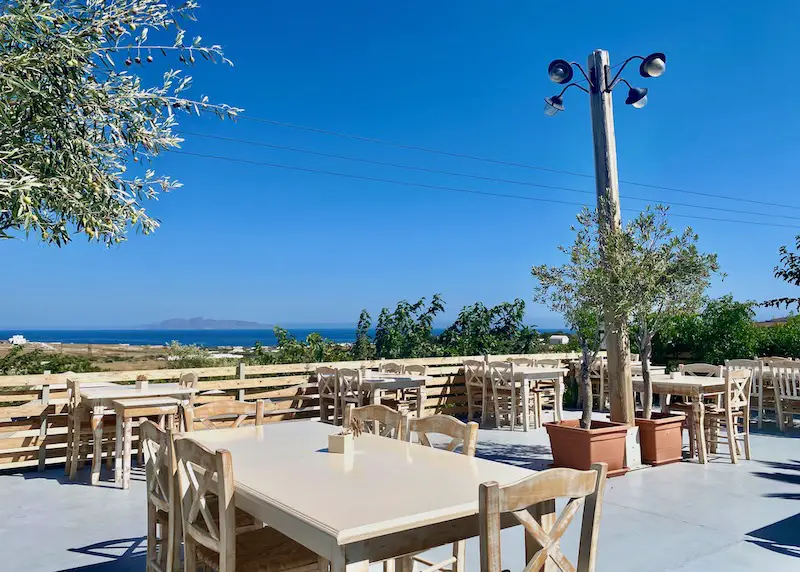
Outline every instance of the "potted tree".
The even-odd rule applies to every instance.
[[[625,445],[628,428],[626,424],[592,420],[592,397],[589,367],[597,356],[603,340],[600,327],[604,312],[619,305],[606,303],[615,289],[613,275],[602,261],[598,239],[596,214],[585,209],[578,216],[575,243],[568,249],[560,248],[569,258],[569,262],[560,266],[541,265],[533,267],[532,274],[537,281],[534,293],[534,301],[541,303],[563,316],[567,325],[576,332],[581,351],[581,362],[579,374],[579,387],[582,398],[582,417],[578,419],[544,424],[549,436],[555,466],[587,470],[592,463],[603,462],[608,463],[609,477],[624,474]]]
[[[649,207],[619,233],[609,237],[606,248],[618,270],[618,283],[626,285],[624,296],[628,302],[632,330],[635,334],[641,356],[643,385],[641,412],[637,412],[636,424],[639,428],[642,462],[657,465],[679,461],[682,457],[682,427],[684,416],[652,411],[653,394],[650,367],[653,337],[666,322],[677,315],[696,312],[700,307],[712,275],[719,270],[716,254],[701,254],[696,245],[698,237],[689,227],[679,235],[674,234],[667,221],[667,207],[659,205],[654,208]]]

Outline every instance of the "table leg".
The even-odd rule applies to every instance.
[[[417,417],[420,418],[424,417],[425,404],[426,400],[426,386],[423,384],[418,387],[417,406]]]
[[[523,409],[522,414],[523,431],[527,432],[529,431],[530,415],[530,389],[529,380],[523,378],[522,383],[522,405]]]
[[[331,572],[369,572],[369,561],[363,561],[345,564],[344,558],[342,557],[331,562]],[[398,572],[411,572],[411,568],[408,571],[398,570]],[[400,566],[400,559],[398,559],[398,569]]]
[[[126,418],[124,426],[123,464],[122,489],[128,489],[130,485],[131,463],[132,433],[133,418]]]
[[[671,398],[670,394],[660,394],[659,399],[661,407],[662,413],[666,414],[670,414],[670,398]]]
[[[123,440],[123,433],[124,417],[121,415],[117,415],[116,422],[115,444],[114,467],[115,485],[121,488],[122,486],[122,462]]]
[[[91,484],[95,485],[99,483],[102,461],[102,446],[103,424],[103,418],[104,408],[100,406],[93,407],[93,413],[91,421],[91,427],[93,431],[93,456],[91,470]]]
[[[707,462],[706,453],[706,441],[704,424],[704,411],[705,409],[702,398],[698,397],[693,397],[692,402],[693,413],[695,428],[695,436],[697,441],[698,459],[701,464],[705,464]]]
[[[396,572],[414,572],[414,562],[411,556],[404,556],[403,557],[396,559]],[[350,568],[348,565],[348,572],[350,572]]]
[[[565,387],[563,375],[559,375],[555,380],[555,392],[556,396],[554,405],[556,421],[561,422],[563,419],[563,409],[564,387]]]

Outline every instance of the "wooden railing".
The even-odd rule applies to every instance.
[[[42,471],[47,465],[64,463],[66,446],[66,391],[63,387],[67,377],[83,381],[134,382],[139,375],[146,375],[151,383],[175,381],[184,373],[193,372],[199,376],[197,403],[219,400],[247,400],[266,399],[265,409],[268,421],[314,417],[320,413],[314,370],[321,365],[355,368],[379,366],[380,360],[345,362],[231,366],[221,367],[56,374],[0,376],[0,470],[35,467]],[[484,355],[391,360],[408,365],[425,364],[432,379],[427,384],[425,412],[429,414],[437,413],[460,414],[466,412],[466,394],[462,366],[464,359],[484,359]],[[572,359],[579,356],[573,353],[536,354],[532,357]],[[503,360],[510,356],[494,356],[490,359]]]

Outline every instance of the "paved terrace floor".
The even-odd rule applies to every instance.
[[[679,571],[800,570],[800,434],[785,436],[767,430],[752,436],[753,459],[733,466],[726,455],[712,456],[709,465],[686,462],[636,471],[608,481],[602,517],[597,571]],[[0,571],[28,571],[139,572],[144,569],[145,533],[145,498],[144,475],[135,469],[130,491],[114,489],[111,474],[104,470],[105,483],[96,487],[87,486],[88,472],[85,468],[76,484],[63,479],[63,468],[46,471],[0,475]],[[551,459],[548,439],[544,430],[526,433],[503,430],[480,430],[478,454],[483,457],[536,469],[545,468]],[[503,567],[512,571],[524,568],[521,527],[503,531]],[[577,519],[562,542],[567,556],[577,554]],[[471,539],[467,549],[467,571],[478,572],[478,539]]]

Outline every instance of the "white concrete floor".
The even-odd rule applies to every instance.
[[[785,436],[766,430],[752,436],[753,459],[733,466],[725,453],[711,457],[711,462],[705,466],[689,461],[655,468],[646,468],[608,481],[602,517],[597,571],[677,571],[800,570],[800,433]],[[104,470],[102,486],[90,487],[86,468],[75,484],[63,479],[63,469],[0,475],[0,571],[142,571],[144,566],[145,528],[144,475],[135,469],[131,490],[123,491],[113,488],[112,476]],[[545,468],[551,459],[548,440],[544,430],[526,433],[503,430],[480,430],[478,454],[483,457],[537,469]],[[512,571],[524,568],[524,552],[520,527],[503,531],[503,567]],[[563,540],[563,550],[570,558],[577,553],[578,519]],[[467,570],[479,571],[477,538],[467,543]]]

